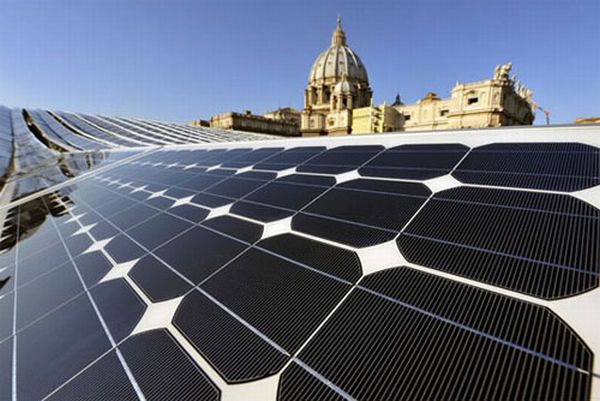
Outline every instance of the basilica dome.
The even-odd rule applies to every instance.
[[[339,82],[343,76],[349,81],[368,85],[368,78],[366,70],[361,60],[351,48],[347,46],[345,34],[341,27],[341,20],[338,16],[337,26],[332,36],[331,46],[320,54],[316,59],[309,73],[309,84],[316,84],[334,82]]]

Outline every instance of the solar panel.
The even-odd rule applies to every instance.
[[[21,128],[21,164],[41,183],[24,197],[8,197],[0,207],[0,399],[68,399],[337,400],[465,400],[591,400],[597,397],[600,373],[596,356],[600,346],[595,315],[599,300],[600,200],[598,193],[598,126],[498,130],[419,134],[280,140],[234,144],[183,145],[81,153],[110,161],[57,180],[42,179],[61,156],[37,145]],[[169,130],[168,125],[125,119],[141,130]],[[67,152],[74,166],[83,161]]]
[[[512,144],[492,144],[475,148],[456,169],[454,176],[463,182],[467,183],[561,191],[575,191],[598,185],[598,168],[600,164],[600,150],[596,147],[578,143],[514,143]]]

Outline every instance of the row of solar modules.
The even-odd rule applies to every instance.
[[[152,121],[104,117],[80,114],[15,108],[11,109],[0,105],[0,194],[4,203],[15,200],[89,170],[125,157],[126,153],[113,153],[109,155],[106,151],[114,149],[145,148],[176,144],[194,144],[210,142],[222,142],[245,141],[272,138],[265,135],[195,128]]]
[[[30,132],[21,114],[19,109],[9,109],[4,107],[0,107],[0,112],[2,123],[0,127],[2,131],[2,136],[7,139],[3,144],[3,170],[2,174],[4,177],[2,184],[4,184],[18,178],[19,174],[24,175],[40,167],[51,165],[55,162],[56,154],[35,138]]]
[[[386,149],[381,146],[302,147],[287,149],[282,148],[191,150],[184,149],[156,152],[112,171],[108,177],[121,183],[133,182],[154,186],[156,191],[178,190],[203,207],[216,208],[231,205],[230,213],[266,224],[292,217],[292,228],[297,231],[355,248],[369,247],[396,240],[401,253],[412,262],[541,298],[556,299],[577,294],[598,287],[600,268],[600,230],[598,209],[566,193],[590,188],[599,184],[600,149],[592,146],[574,143],[513,143],[487,145],[472,149],[456,144],[403,145]],[[477,186],[461,186],[433,193],[426,181],[450,174],[459,182]],[[358,175],[349,181],[339,183],[332,175],[344,174],[357,169]],[[539,189],[554,192],[518,191],[514,188]],[[542,225],[547,238],[535,233]],[[250,167],[250,171],[234,174],[236,170]],[[277,175],[293,167],[293,174]]]
[[[58,112],[50,112],[39,110],[26,110],[26,115],[32,124],[38,129],[41,136],[59,149],[66,151],[100,149],[119,147],[135,147],[192,144],[215,142],[222,142],[245,141],[271,138],[266,135],[229,131],[213,130],[209,128],[197,128],[159,122],[135,119],[106,117],[76,113]]]
[[[86,151],[66,152],[61,152],[49,142],[33,134],[30,126],[22,109],[10,109],[0,106],[0,201],[4,204],[21,198],[65,181],[80,174],[125,158],[131,154],[123,151],[110,153],[101,146],[95,147],[95,143],[64,129],[57,121],[52,119],[46,114],[36,114],[40,119],[47,118],[41,126],[48,132],[55,134],[59,131],[63,136],[50,139],[55,142],[64,137],[83,146],[87,146]],[[47,128],[56,124],[56,130],[51,131]]]
[[[11,279],[0,288],[0,367],[0,397],[9,398],[12,384],[19,399],[192,399],[225,400],[226,385],[242,385],[281,373],[270,399],[287,400],[590,400],[596,351],[544,301],[576,297],[599,286],[600,211],[570,193],[599,185],[600,149],[577,143],[507,143],[470,148],[460,144],[416,144],[386,148],[377,145],[218,149],[163,149],[143,155],[11,209],[7,219],[15,230],[16,245],[0,256],[0,262]],[[411,265],[368,270],[360,250],[390,242]],[[436,191],[430,180],[451,176],[460,185]],[[267,235],[267,227],[290,218],[289,229]],[[387,249],[376,254],[385,260]]]

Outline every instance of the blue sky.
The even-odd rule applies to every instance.
[[[600,115],[600,0],[567,0],[489,1],[485,0],[391,1],[252,1],[248,0],[190,1],[47,1],[3,0],[0,9],[0,104],[140,117],[183,122],[230,110],[261,113],[283,106],[302,107],[303,91],[313,59],[328,46],[337,14],[341,14],[349,43],[367,66],[375,102],[392,101],[398,91],[405,102],[414,102],[430,90],[445,98],[456,81],[466,82],[490,78],[495,65],[512,59],[514,73],[534,92],[534,100],[551,111],[553,123],[570,122],[579,116]],[[543,116],[538,112],[536,123],[543,123]]]

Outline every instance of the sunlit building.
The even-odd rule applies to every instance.
[[[304,95],[304,106],[301,122],[301,131],[304,136],[327,135],[342,135],[359,133],[492,127],[515,125],[531,125],[534,119],[534,105],[531,91],[523,86],[514,75],[510,76],[512,63],[497,66],[491,79],[468,83],[457,82],[451,91],[449,98],[442,99],[432,92],[413,104],[402,104],[398,97],[391,107],[385,104],[377,106],[372,105],[372,91],[370,87],[366,67],[356,53],[348,45],[339,17],[333,33],[330,46],[317,57],[310,70],[308,82]]]

